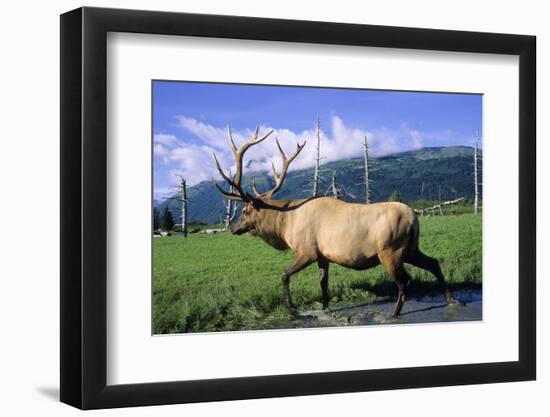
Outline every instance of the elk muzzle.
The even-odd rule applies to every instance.
[[[249,226],[251,225],[245,224],[248,222],[243,221],[242,217],[240,217],[237,221],[229,225],[229,229],[232,234],[237,235],[241,235],[250,231],[254,228]]]

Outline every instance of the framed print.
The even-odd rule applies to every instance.
[[[61,15],[61,240],[61,401],[85,409],[531,380],[536,376],[535,327],[535,38],[530,36],[128,10],[82,8]]]

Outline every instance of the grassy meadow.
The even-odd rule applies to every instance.
[[[277,251],[258,238],[250,236],[234,236],[226,232],[212,235],[192,234],[186,239],[179,235],[153,239],[153,330],[155,334],[263,329],[292,327],[293,318],[281,304],[281,273],[292,262],[292,253]],[[480,288],[482,280],[482,216],[469,213],[455,216],[437,216],[420,219],[420,247],[427,254],[438,259],[451,289]],[[331,307],[377,301],[396,296],[394,284],[390,282],[382,266],[364,271],[355,271],[331,264],[330,269],[329,288],[331,296]],[[294,304],[301,310],[321,309],[321,294],[317,264],[313,265],[292,277],[291,292]],[[407,269],[414,279],[413,295],[437,290],[435,277],[408,264]]]

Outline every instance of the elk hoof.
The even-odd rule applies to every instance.
[[[329,309],[329,303],[328,301],[324,301],[323,304],[323,309],[325,310]]]
[[[452,297],[448,298],[447,299],[447,304],[450,305],[457,305],[461,304],[461,303]]]

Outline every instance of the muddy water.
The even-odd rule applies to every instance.
[[[359,325],[392,324],[421,323],[482,320],[482,294],[480,290],[457,292],[454,297],[461,303],[452,305],[447,305],[443,297],[435,297],[414,298],[407,300],[399,317],[395,318],[391,316],[394,306],[394,301],[377,302],[359,305],[340,306],[324,310],[313,310],[301,312],[298,323],[293,323],[299,327],[317,327]]]

